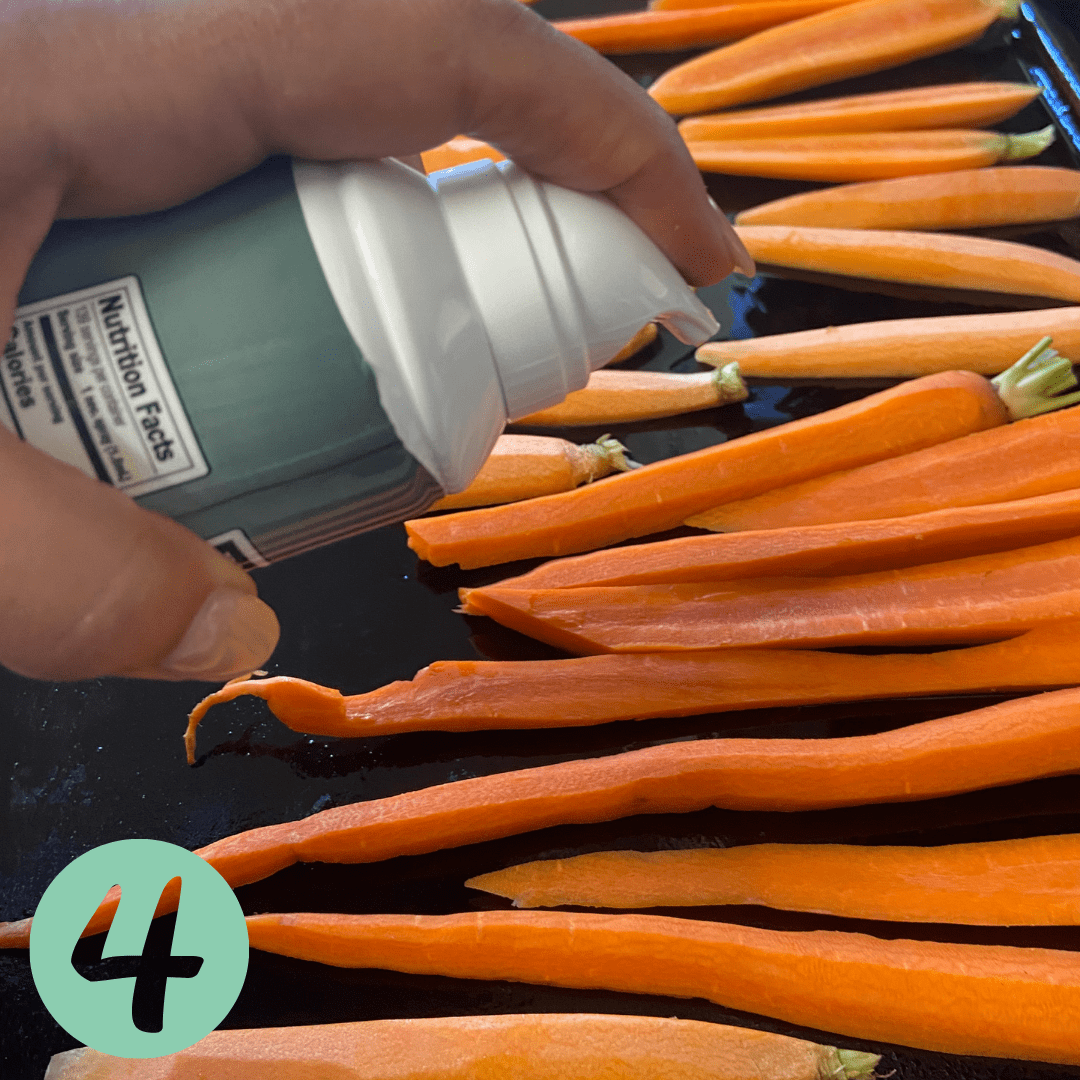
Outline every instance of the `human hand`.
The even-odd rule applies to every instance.
[[[493,144],[531,173],[564,186],[606,193],[646,231],[693,285],[711,284],[749,260],[724,217],[714,208],[670,118],[619,69],[535,16],[517,0],[116,0],[57,5],[44,0],[15,0],[0,11],[0,52],[7,92],[0,135],[0,313],[8,326],[26,269],[54,218],[132,214],[175,205],[279,153],[320,160],[407,157],[463,132]],[[248,576],[188,531],[22,442],[0,425],[0,663],[25,675],[58,680],[112,674],[219,681],[262,665],[277,643],[278,623]]]

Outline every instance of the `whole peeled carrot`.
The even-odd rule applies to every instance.
[[[1009,118],[1041,94],[1040,88],[1028,84],[1007,82],[973,82],[918,87],[860,95],[826,98],[787,105],[728,111],[690,117],[679,122],[679,131],[687,141],[795,136],[800,135],[979,127]]]
[[[718,367],[715,371],[690,374],[648,371],[593,371],[585,388],[571,393],[559,404],[519,419],[514,423],[537,426],[566,426],[619,423],[663,417],[707,409],[744,400],[750,395],[735,363]]]
[[[1048,334],[1064,355],[1080,356],[1080,307],[1070,306],[1040,310],[967,315],[953,315],[859,323],[764,336],[745,340],[708,342],[695,353],[698,360],[715,366],[737,361],[745,377],[780,378],[913,377],[944,369],[959,368],[996,376]]]
[[[570,490],[600,478],[636,467],[626,456],[626,447],[608,434],[590,444],[577,445],[562,439],[528,435],[504,435],[499,438],[476,478],[464,491],[445,496],[429,507],[431,511],[505,503]]]
[[[190,715],[184,737],[188,763],[194,763],[196,728],[211,707],[247,694],[265,699],[272,713],[289,728],[308,734],[350,737],[393,734],[415,730],[474,730],[584,726],[634,719],[935,694],[1043,690],[1080,682],[1080,621],[1038,627],[1006,641],[930,654],[853,655],[811,650],[729,649],[706,652],[616,654],[533,662],[440,661],[423,668],[411,681],[396,681],[368,693],[345,697],[335,690],[292,677],[235,680],[198,703]]]
[[[554,21],[555,27],[604,54],[613,55],[645,51],[666,51],[711,45],[736,40],[775,26],[851,3],[853,0],[744,0],[740,2],[718,3],[679,10],[618,12],[614,14]]]
[[[990,383],[978,376],[960,371],[908,382],[842,407],[693,453],[651,464],[598,485],[509,506],[486,508],[406,522],[410,545],[421,557],[439,566],[455,562],[471,568],[541,555],[556,555],[606,546],[617,541],[674,527],[687,517],[721,503],[747,497],[778,486],[901,453],[1004,423],[1008,416]]]
[[[718,1004],[848,1036],[952,1053],[1080,1064],[1080,966],[1075,953],[1045,949],[880,939],[860,934],[832,932],[785,932],[703,921],[634,914],[488,911],[440,916],[388,915],[272,914],[247,917],[250,944],[257,949],[341,967],[368,967],[465,978],[514,981],[710,1000]]]
[[[1080,170],[1039,166],[1010,166],[930,174],[846,185],[793,195],[743,211],[735,219],[738,224],[780,224],[848,228],[911,229],[968,229],[1071,219],[1080,213]]]
[[[828,578],[769,578],[730,582],[551,589],[514,589],[492,586],[470,590],[462,611],[486,615],[503,625],[577,655],[611,652],[649,652],[754,647],[834,648],[852,646],[941,645],[1000,640],[1046,622],[1080,618],[1080,536],[1037,546],[902,569]]]
[[[394,796],[327,809],[301,820],[261,827],[219,840],[196,851],[234,887],[263,879],[298,862],[363,863],[451,848],[560,824],[609,821],[635,814],[688,812],[714,806],[731,809],[787,811],[926,799],[1080,771],[1080,688],[1016,699],[975,711],[871,735],[831,739],[703,739],[457,781]],[[31,919],[0,924],[0,948],[27,948]],[[119,889],[111,890],[87,925],[84,936],[109,927],[119,899]],[[157,913],[175,910],[180,888],[169,883]]]
[[[501,587],[541,589],[595,586],[687,583],[784,576],[831,576],[900,568],[1036,545],[1080,534],[1080,487],[1027,498],[972,506],[954,506],[901,516],[727,532],[618,547],[547,562],[526,574],[500,581]],[[695,523],[714,523],[710,511],[691,519]],[[715,524],[724,525],[724,508],[720,508]],[[471,590],[462,589],[461,596],[465,600]],[[886,487],[885,498],[896,493]]]
[[[942,53],[977,39],[998,17],[1014,18],[1020,6],[1016,0],[865,0],[767,30],[741,41],[712,51],[671,68],[652,84],[648,92],[671,114],[691,114],[740,105],[903,64],[917,58]]]
[[[1080,261],[1028,244],[970,236],[935,233],[774,225],[741,225],[735,229],[759,269],[773,267],[833,274],[862,280],[924,285],[929,287],[976,290],[1080,303]]]
[[[613,851],[522,864],[468,879],[466,886],[511,899],[517,908],[566,906],[614,908],[751,905],[871,920],[979,925],[1080,925],[1080,835],[1067,834],[988,842],[925,847],[830,844],[770,844],[651,852]]]
[[[879,1055],[821,1045],[769,1032],[690,1020],[645,1016],[556,1013],[397,1019],[287,1027],[213,1031],[193,1046],[162,1059],[117,1058],[83,1047],[53,1056],[46,1076],[51,1080],[267,1080],[272,1077],[335,1080],[479,1080],[483,1077],[523,1080],[663,1080],[871,1080]]]
[[[979,130],[896,131],[805,135],[780,137],[701,140],[687,138],[687,146],[695,163],[701,171],[796,180],[833,182],[868,181],[920,174],[977,168],[1037,156],[1055,140],[1053,126],[1018,136]]]
[[[790,526],[889,518],[926,513],[945,508],[984,505],[1027,499],[1046,494],[1080,489],[1080,410],[1066,409],[997,430],[995,438],[976,434],[928,453],[929,448],[900,458],[777,489],[754,498],[730,502],[688,519],[694,526],[721,531],[777,529]]]

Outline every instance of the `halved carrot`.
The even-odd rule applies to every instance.
[[[470,568],[539,555],[556,555],[602,547],[617,541],[670,528],[712,506],[803,479],[930,445],[1006,422],[1007,416],[988,382],[968,372],[952,372],[906,383],[833,410],[610,478],[605,483],[518,504],[407,521],[410,548],[437,566],[455,562]]]
[[[524,662],[440,661],[423,668],[411,681],[396,681],[365,694],[344,697],[338,691],[290,677],[235,680],[199,702],[190,714],[184,738],[189,764],[194,762],[196,728],[211,707],[247,694],[265,699],[272,713],[289,728],[308,734],[350,737],[393,734],[415,730],[471,730],[586,726],[624,720],[860,700],[993,691],[1033,691],[1080,683],[1080,621],[1038,627],[1007,641],[927,654],[854,655],[810,650],[734,649],[709,652],[612,654],[575,659]]]
[[[656,323],[648,323],[630,339],[623,348],[608,361],[609,365],[629,359],[654,341],[658,335],[658,329]]]
[[[387,915],[275,914],[248,916],[247,925],[252,948],[341,967],[368,967],[465,978],[513,981],[704,999],[731,1008],[762,1014],[815,1029],[949,1053],[1032,1059],[1080,1065],[1080,966],[1075,953],[1046,949],[879,939],[865,935],[827,931],[791,932],[651,915],[505,911],[486,911],[442,916]]]
[[[571,393],[559,404],[519,419],[514,423],[537,426],[568,426],[631,422],[638,420],[663,417],[707,409],[744,400],[750,395],[735,363],[718,367],[715,371],[690,374],[648,371],[597,371],[592,373],[585,388]]]
[[[1027,420],[993,433],[973,434],[946,446],[920,451],[896,459],[780,488],[749,499],[730,502],[688,519],[695,526],[719,531],[776,529],[790,526],[900,517],[954,507],[1002,503],[1080,488],[1080,410],[1070,409]]]
[[[474,481],[462,492],[445,496],[429,507],[431,511],[505,503],[569,490],[616,472],[623,472],[638,466],[626,458],[626,447],[608,434],[589,444],[577,445],[563,439],[529,435],[502,435],[498,440]]]
[[[426,172],[430,173],[480,159],[486,158],[496,161],[505,160],[505,156],[485,142],[465,136],[457,136],[447,142],[423,152],[421,158]]]
[[[1029,244],[954,234],[776,225],[742,225],[735,229],[759,269],[773,267],[833,274],[862,280],[925,285],[929,287],[978,290],[1080,303],[1080,261]]]
[[[1055,135],[1053,126],[1017,136],[988,131],[953,129],[930,131],[868,132],[761,138],[722,139],[709,141],[687,140],[687,146],[694,161],[701,171],[797,180],[838,182],[865,181],[928,173],[976,168],[1036,156],[1053,142]]]
[[[770,578],[696,584],[620,586],[538,590],[487,587],[470,590],[462,609],[465,613],[487,615],[503,625],[580,656],[604,652],[649,652],[754,647],[824,648],[891,645],[940,645],[999,640],[1028,630],[1042,622],[1080,618],[1080,536],[1037,546],[896,570],[827,578]]]
[[[669,51],[733,41],[781,24],[849,4],[853,0],[758,0],[724,3],[714,1],[710,6],[664,11],[634,11],[554,21],[555,27],[604,54],[613,55],[645,51]]]
[[[614,908],[751,905],[871,920],[980,925],[1080,925],[1080,834],[1063,835],[927,847],[826,844],[769,844],[650,852],[608,851],[517,865],[468,879],[466,886],[511,899],[517,908],[567,906]]]
[[[927,799],[1080,771],[1080,688],[1016,699],[978,710],[871,735],[829,739],[709,739],[679,742],[587,760],[579,760],[457,781],[399,795],[327,809],[299,821],[260,827],[219,840],[196,851],[234,887],[263,879],[298,862],[362,863],[446,849],[561,824],[609,821],[631,814],[688,812],[714,806],[739,810],[789,811]],[[0,924],[0,948],[28,947],[31,919]],[[109,927],[119,899],[119,889],[111,890],[85,928],[84,937]],[[171,882],[158,908],[159,915],[175,909],[180,888]]]
[[[545,563],[530,572],[500,582],[501,587],[530,589],[701,582],[777,576],[831,576],[900,568],[1036,545],[1080,534],[1080,487],[1024,499],[973,506],[958,506],[890,518],[768,528],[689,537],[613,548]],[[709,512],[691,519],[694,523],[712,520]],[[471,590],[461,589],[463,601]]]
[[[1028,84],[1008,82],[970,82],[919,87],[868,94],[827,98],[786,105],[705,114],[684,119],[677,126],[686,141],[703,141],[746,137],[755,138],[850,132],[877,132],[915,129],[968,128],[994,124],[1012,116],[1042,93],[1040,88]]]
[[[769,98],[902,64],[917,58],[942,53],[977,39],[999,17],[1015,17],[1019,8],[1018,0],[865,0],[767,30],[742,41],[712,51],[671,68],[652,84],[648,91],[670,114],[698,113]]]
[[[1047,334],[1052,337],[1056,348],[1065,355],[1080,356],[1080,306],[1045,309],[985,314],[936,316],[849,324],[741,340],[708,342],[697,350],[697,360],[716,366],[738,361],[743,377],[779,378],[912,377],[956,367],[993,376],[1003,371]]]
[[[1070,219],[1080,213],[1080,170],[1040,166],[1009,166],[955,171],[848,185],[798,194],[747,209],[736,216],[737,224],[781,224],[849,228],[914,229],[967,229]]]
[[[47,1074],[49,1080],[279,1080],[480,1080],[484,1077],[525,1080],[623,1080],[668,1077],[697,1080],[871,1080],[880,1055],[817,1044],[769,1032],[698,1021],[648,1016],[553,1013],[396,1019],[273,1028],[215,1030],[194,1045],[162,1059],[117,1058],[83,1047],[52,1056]]]

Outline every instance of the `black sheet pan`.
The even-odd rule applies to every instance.
[[[34,682],[0,671],[0,775],[10,784],[0,804],[0,918],[29,916],[50,880],[68,861],[99,843],[146,836],[194,848],[240,830],[295,818],[329,807],[452,780],[693,737],[740,734],[822,737],[881,730],[1001,700],[988,696],[766,710],[550,731],[412,734],[363,740],[310,739],[286,730],[253,698],[214,710],[202,725],[197,765],[185,766],[181,738],[186,713],[208,686],[111,679],[61,685]],[[921,803],[794,814],[719,811],[630,818],[604,825],[559,827],[471,847],[365,866],[300,865],[237,891],[245,910],[442,913],[504,906],[462,885],[467,876],[524,860],[623,847],[655,849],[784,840],[932,844],[1080,831],[1080,775]],[[454,614],[457,586],[498,579],[526,564],[465,573],[418,564],[397,525],[255,572],[261,593],[280,615],[284,632],[270,672],[300,676],[356,693],[405,677],[438,658],[540,658],[559,654],[489,622]],[[223,1027],[267,1026],[394,1017],[529,1011],[591,1011],[651,1014],[744,1024],[886,1053],[881,1068],[900,1079],[1037,1080],[1080,1075],[1080,1068],[949,1056],[875,1044],[722,1009],[706,1002],[335,969],[253,952],[245,988]],[[806,97],[975,78],[1044,78],[1052,92],[1002,127],[1017,132],[1057,123],[1060,139],[1038,162],[1080,167],[1080,84],[1075,73],[1077,0],[1026,4],[1014,28],[994,27],[981,42],[942,57],[802,95]],[[999,298],[857,292],[826,283],[760,277],[748,284],[726,283],[703,292],[730,336],[739,337],[872,319],[1004,309]],[[749,402],[667,421],[628,425],[616,432],[646,463],[825,409],[888,385],[878,380],[754,382]],[[76,1044],[49,1016],[36,994],[25,953],[0,953],[0,1075],[6,1080],[41,1078],[50,1055]],[[870,923],[744,907],[683,910],[677,914],[774,927],[854,929],[881,935],[1080,949],[1080,928],[976,928]],[[730,212],[811,185],[710,176],[713,197]],[[695,370],[691,352],[666,335],[630,364],[666,370]],[[1023,232],[1024,240],[1080,255],[1080,232],[1074,222]],[[623,0],[540,0],[535,9],[552,18],[625,7]],[[644,85],[682,54],[621,57],[618,64]],[[576,428],[560,433],[585,442],[602,432]]]

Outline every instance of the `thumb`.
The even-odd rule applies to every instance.
[[[106,675],[220,681],[253,670],[266,661],[278,641],[278,623],[271,609],[257,598],[255,585],[246,573],[178,523],[141,508],[123,494],[34,449],[0,426],[0,663],[18,673],[41,679],[77,679]]]

